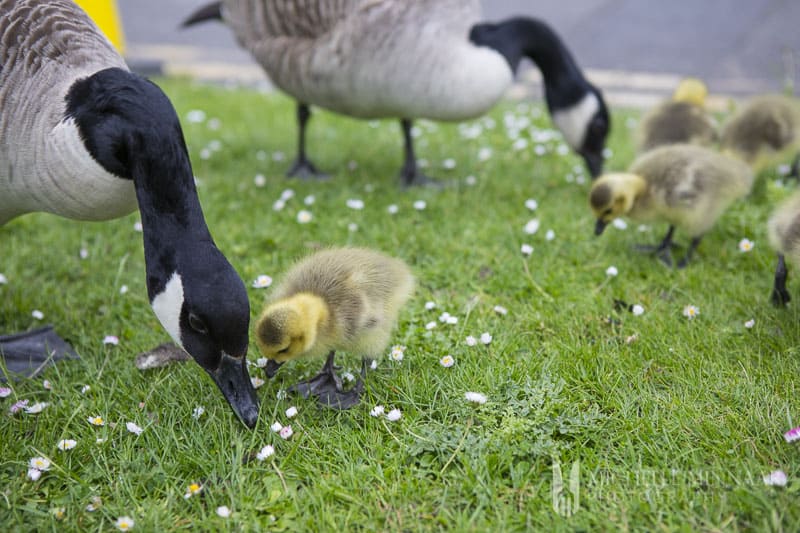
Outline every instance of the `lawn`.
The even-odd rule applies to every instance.
[[[566,153],[540,103],[507,102],[482,119],[462,124],[418,123],[417,149],[430,175],[450,182],[449,188],[401,190],[397,178],[402,155],[397,121],[360,122],[317,110],[309,130],[309,152],[318,166],[334,175],[327,183],[284,179],[295,147],[294,103],[283,96],[161,79],[181,116],[206,217],[217,244],[247,283],[254,319],[271,289],[251,286],[260,274],[277,278],[294,260],[323,246],[352,244],[377,248],[407,260],[418,279],[417,293],[403,311],[392,343],[407,346],[401,362],[386,355],[368,375],[362,404],[346,412],[319,409],[314,401],[285,395],[282,390],[319,369],[322,360],[288,364],[258,390],[262,408],[257,428],[250,432],[236,418],[208,376],[193,362],[143,372],[134,367],[134,356],[168,339],[147,303],[141,235],[133,229],[139,214],[103,224],[71,222],[40,214],[20,218],[0,229],[4,283],[0,285],[0,324],[10,332],[52,322],[83,358],[57,364],[35,379],[11,383],[12,393],[0,403],[0,524],[5,531],[112,529],[120,516],[133,518],[136,530],[416,531],[627,530],[796,530],[800,527],[798,446],[785,441],[782,433],[800,423],[798,306],[800,290],[791,266],[789,289],[796,299],[784,310],[769,305],[775,257],[767,242],[765,224],[773,203],[791,192],[773,168],[763,176],[751,197],[733,206],[703,241],[694,262],[685,270],[669,270],[652,257],[632,251],[634,244],[659,241],[666,227],[611,227],[597,238],[587,199],[589,185],[578,157]],[[615,109],[609,169],[624,169],[634,156],[631,135],[638,113]],[[573,513],[556,513],[553,503],[554,464],[561,470],[565,487],[559,498],[572,502]],[[19,399],[50,404],[39,414],[8,413]],[[34,457],[46,457],[52,464],[36,482],[28,478],[28,463]],[[762,477],[779,468],[789,476],[786,487],[766,486]],[[399,421],[369,414],[377,404],[402,411]],[[341,357],[342,371],[357,372],[358,353]],[[573,499],[569,475],[579,463],[579,502]],[[295,432],[287,441],[269,428],[276,420]],[[485,394],[484,404],[466,401],[467,391]],[[276,453],[262,461],[255,455],[269,444]],[[73,450],[57,448],[62,438],[77,441]],[[738,250],[743,237],[754,242],[751,252]],[[692,320],[682,314],[690,304],[700,311]],[[310,223],[297,222],[301,209],[312,213]],[[203,485],[198,494],[185,498],[191,483]],[[455,325],[438,320],[444,311],[457,318]],[[449,353],[456,363],[447,369],[439,360]],[[348,208],[348,199],[363,200],[363,209]],[[129,421],[144,429],[138,436],[125,427]],[[103,343],[108,334],[119,337],[118,345]],[[102,427],[88,423],[94,415],[105,419]],[[534,247],[529,257],[520,252],[523,243]],[[232,511],[227,518],[216,514],[221,505]],[[292,405],[299,411],[291,420],[284,412]],[[260,357],[251,341],[250,361]]]

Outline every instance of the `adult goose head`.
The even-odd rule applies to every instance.
[[[44,211],[79,220],[103,220],[124,215],[138,206],[142,221],[148,295],[155,314],[167,332],[212,377],[237,415],[250,427],[255,426],[258,410],[256,395],[246,368],[250,304],[242,281],[212,239],[203,216],[180,123],[168,98],[156,85],[130,72],[87,16],[70,1],[1,0],[0,9],[1,40],[0,103],[4,115],[0,123],[0,223],[27,212]],[[14,344],[3,345],[4,358],[14,358]]]
[[[584,160],[593,178],[599,176],[603,167],[605,141],[610,129],[610,116],[602,94],[599,89],[587,80],[566,46],[553,29],[543,21],[522,17],[515,17],[499,23],[485,23],[474,25],[470,31],[470,39],[474,44],[494,49],[506,59],[512,71],[516,73],[521,59],[527,58],[533,61],[542,73],[546,104],[553,120],[564,136],[566,141]]]
[[[305,129],[310,117],[310,103],[357,118],[400,118],[406,150],[400,177],[405,185],[424,183],[427,179],[418,171],[410,129],[413,119],[464,120],[482,115],[501,99],[512,82],[521,58],[527,57],[534,61],[543,75],[547,105],[553,120],[571,147],[582,156],[593,177],[602,171],[603,151],[610,124],[609,114],[600,91],[587,81],[565,44],[552,28],[540,20],[518,17],[495,23],[480,23],[480,3],[476,0],[398,0],[366,1],[315,0],[304,3],[306,9],[298,9],[294,0],[224,0],[201,7],[184,22],[184,27],[216,18],[230,26],[240,44],[249,51],[279,88],[297,100],[297,119],[299,127],[298,156],[288,175],[302,177],[322,177],[305,153]]]

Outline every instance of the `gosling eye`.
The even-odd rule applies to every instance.
[[[207,326],[205,324],[202,319],[195,314],[190,312],[188,319],[190,327],[197,332],[201,334],[206,335],[208,332]]]
[[[612,210],[610,207],[603,211],[602,216],[605,217],[609,216],[612,214]]]
[[[282,349],[277,351],[278,354],[284,354],[288,352],[289,348],[289,346],[286,347]]]

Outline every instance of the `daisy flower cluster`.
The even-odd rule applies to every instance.
[[[402,345],[394,345],[391,349],[389,354],[389,358],[396,362],[402,362],[406,350],[406,346]]]
[[[386,411],[384,405],[375,405],[370,411],[370,415],[374,417],[382,417],[391,422],[394,422],[398,420],[402,417],[402,413],[400,409],[395,408],[388,411]]]

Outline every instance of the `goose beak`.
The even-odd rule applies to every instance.
[[[602,234],[604,230],[608,223],[604,221],[601,219],[597,219],[594,234],[598,236]]]
[[[247,369],[245,357],[235,358],[223,352],[219,367],[215,370],[208,372],[217,385],[235,413],[248,428],[254,428],[256,424],[259,410],[257,396]]]
[[[584,159],[591,176],[592,181],[602,174],[604,163],[604,158],[602,153],[585,152],[581,154]]]
[[[284,363],[275,361],[276,360],[269,359],[265,368],[265,373],[269,379],[274,377],[278,370],[282,365]]]

